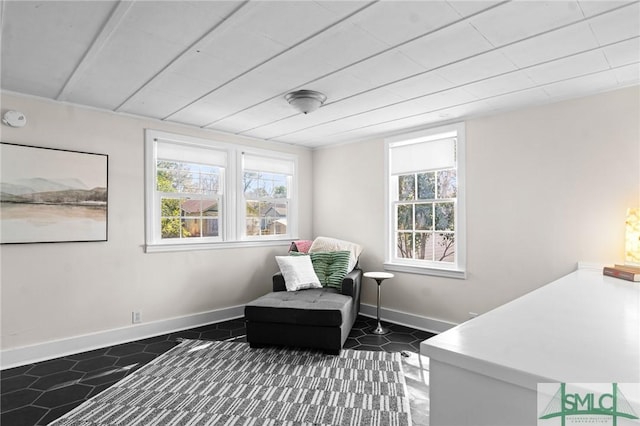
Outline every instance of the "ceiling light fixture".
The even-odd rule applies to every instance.
[[[298,90],[285,95],[285,98],[289,104],[305,114],[316,110],[325,102],[327,97],[322,93],[310,90]]]

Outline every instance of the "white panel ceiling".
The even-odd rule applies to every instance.
[[[576,1],[539,1],[513,1],[496,8],[490,13],[480,14],[470,19],[470,23],[476,28],[496,47],[535,36],[541,33],[558,28],[576,21],[585,16]]]
[[[322,0],[274,1],[18,1],[2,1],[1,90],[202,127],[230,133],[312,147],[395,134],[412,129],[640,84],[640,1],[556,0],[473,1],[451,0],[326,1]],[[305,116],[288,105],[283,96],[296,89],[318,90],[327,95],[326,104],[316,111]]]

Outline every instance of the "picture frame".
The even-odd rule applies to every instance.
[[[0,142],[0,244],[56,243],[65,242],[96,242],[108,240],[108,155],[102,154]]]

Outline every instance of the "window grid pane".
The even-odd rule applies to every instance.
[[[216,198],[196,198],[184,195],[172,194],[168,193],[160,197],[161,207],[161,238],[184,238],[207,237],[219,237],[219,232],[218,226],[219,222],[219,200]]]
[[[447,202],[443,203],[434,203],[435,211],[435,230],[440,231],[453,231],[455,222],[454,216],[454,212],[455,208],[453,202]]]
[[[172,161],[161,160],[156,162],[157,177],[156,190],[162,192],[189,193],[198,194],[219,193],[221,177],[221,170],[219,167]]]
[[[414,258],[424,260],[433,260],[433,233],[429,232],[420,232],[414,234],[415,244],[415,249]]]
[[[455,262],[455,234],[452,232],[444,232],[442,233],[435,233],[434,240],[435,245],[434,258],[435,261],[446,262]]]
[[[404,201],[411,200],[415,200],[415,175],[403,175],[398,177],[398,186],[399,200]]]
[[[421,203],[415,205],[415,230],[433,230],[433,203]]]
[[[429,200],[435,198],[435,172],[429,172],[427,173],[421,173],[417,174],[418,186],[418,199],[423,200]]]
[[[456,198],[457,194],[457,184],[456,169],[450,169],[448,170],[444,170],[437,172],[438,190],[438,199],[449,199]]]
[[[395,205],[396,213],[395,231],[396,235],[396,247],[395,254],[397,258],[422,260],[434,262],[455,262],[455,199],[457,191],[456,169],[446,169],[433,171],[416,173],[398,176],[398,198]]]
[[[407,232],[398,232],[397,237],[396,256],[399,258],[413,258],[413,233]]]

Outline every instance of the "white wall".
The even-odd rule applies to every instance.
[[[467,121],[467,238],[468,280],[462,280],[401,273],[382,285],[382,304],[384,308],[418,316],[453,322],[466,321],[469,312],[483,313],[572,271],[580,261],[606,264],[623,261],[625,211],[627,207],[640,205],[640,89],[635,87],[604,94]],[[313,180],[314,192],[313,235],[329,235],[361,243],[366,248],[360,260],[364,270],[381,270],[384,259],[384,140],[372,140],[314,151]],[[363,303],[375,305],[375,281],[365,280]]]
[[[200,129],[76,107],[12,94],[2,93],[2,110],[15,109],[26,113],[28,121],[27,127],[19,129],[2,126],[1,140],[5,142],[109,154],[109,233],[107,242],[12,245],[0,245],[1,263],[1,346],[3,350],[110,330],[131,327],[131,311],[142,311],[143,324],[243,305],[258,296],[271,290],[271,275],[278,269],[273,255],[287,253],[288,243],[273,247],[144,254],[144,187],[143,164],[144,128],[151,128],[198,137],[269,148],[298,154],[300,170],[300,237],[311,237],[311,150],[217,134]]]
[[[142,247],[144,240],[144,199],[143,152],[144,128],[150,128],[235,143],[265,146],[300,154],[301,238],[325,235],[358,242],[366,248],[360,260],[364,270],[380,270],[384,259],[384,156],[382,140],[359,142],[315,151],[218,134],[204,130],[71,106],[2,92],[2,110],[15,109],[27,113],[28,127],[17,129],[1,126],[1,141],[109,154],[109,242],[12,245],[0,245],[1,323],[2,351],[111,330],[131,329],[131,310],[141,310],[146,324],[239,306],[270,290],[270,276],[277,268],[272,256],[286,252],[287,245],[276,247],[145,254]],[[383,308],[454,323],[466,320],[469,311],[482,313],[574,270],[577,261],[608,263],[622,260],[624,215],[626,207],[640,204],[640,90],[636,87],[596,96],[472,120],[467,123],[468,280],[460,280],[399,273],[383,285]],[[365,279],[363,302],[375,306],[375,282]]]

